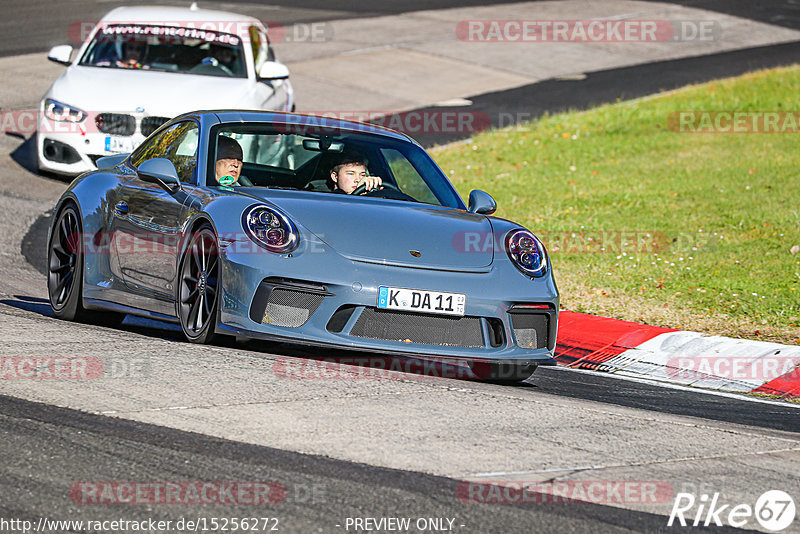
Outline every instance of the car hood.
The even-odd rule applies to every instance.
[[[316,193],[296,193],[282,192],[276,196],[274,190],[262,197],[286,212],[296,224],[300,224],[345,257],[353,260],[422,268],[452,270],[469,270],[489,267],[493,260],[493,246],[482,246],[492,235],[492,225],[487,217],[455,209],[402,201],[349,197]],[[420,252],[418,258],[411,251]],[[312,201],[308,195],[315,195]]]
[[[54,83],[47,95],[65,104],[77,107],[91,114],[103,112],[132,112],[138,108],[143,108],[146,115],[172,117],[186,112],[203,109],[247,108],[251,103],[242,100],[248,94],[249,80],[245,78],[233,78],[127,69],[75,66],[67,69]]]

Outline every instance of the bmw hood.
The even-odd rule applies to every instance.
[[[232,78],[153,71],[77,66],[67,69],[54,83],[47,96],[68,105],[74,106],[92,114],[103,112],[132,112],[139,107],[144,108],[146,115],[173,117],[183,113],[200,109],[221,109],[235,107],[246,107],[250,90],[250,80],[246,78]]]
[[[268,200],[286,212],[296,224],[303,226],[342,255],[354,260],[445,270],[478,269],[490,266],[493,260],[492,227],[488,217],[459,210],[409,202],[345,197],[312,193],[315,197],[312,202],[306,197],[269,195]]]

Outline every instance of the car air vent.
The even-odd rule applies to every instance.
[[[97,127],[100,132],[114,135],[129,136],[135,132],[135,120],[133,116],[125,114],[107,113],[101,113],[96,116],[95,121]]]
[[[484,347],[484,342],[480,317],[459,317],[437,316],[402,312],[388,311],[367,307],[362,312],[350,333],[354,336],[369,338],[426,344],[468,347]]]
[[[537,349],[546,348],[548,344],[549,316],[547,313],[532,313],[518,312],[511,310],[509,314],[511,318],[512,326],[518,347],[525,349]]]
[[[252,320],[261,323],[287,327],[298,327],[304,325],[318,308],[326,296],[331,295],[323,285],[310,282],[277,278],[268,278],[263,280],[256,291],[250,310],[249,315]]]
[[[153,116],[149,117],[145,117],[142,119],[140,129],[142,134],[146,137],[152,133],[162,125],[170,120],[169,118],[165,117],[158,117]]]
[[[263,322],[277,326],[294,327],[302,326],[319,306],[324,298],[324,293],[313,293],[281,287],[276,287],[270,294],[264,317]]]

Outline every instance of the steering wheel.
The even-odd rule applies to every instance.
[[[381,185],[370,191],[378,191],[383,188],[393,190],[399,193],[402,193],[396,185],[385,182],[384,181]],[[366,183],[363,183],[356,188],[350,195],[363,195],[366,191]]]
[[[196,65],[189,70],[189,73],[203,74],[221,76],[221,75],[232,77],[233,75],[232,71],[226,66],[222,64],[216,58],[208,56],[202,59],[201,62]]]

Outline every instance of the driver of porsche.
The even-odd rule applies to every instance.
[[[380,188],[382,184],[382,179],[377,176],[369,176],[367,169],[367,161],[359,156],[343,156],[339,162],[330,170],[330,178],[335,187],[332,192],[340,194],[351,194],[362,185],[366,187],[362,194]]]
[[[223,186],[233,186],[244,185],[239,183],[243,161],[243,151],[239,143],[230,137],[223,135],[219,135],[217,143],[217,149],[215,169],[215,179],[217,183]]]

